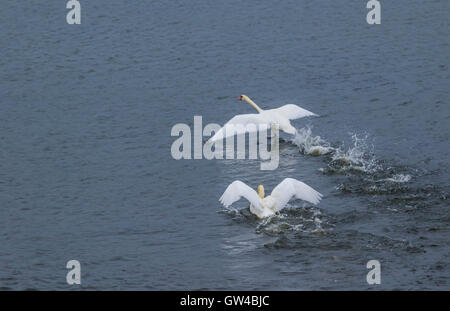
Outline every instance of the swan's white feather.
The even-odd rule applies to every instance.
[[[274,188],[271,194],[276,200],[275,207],[276,211],[280,210],[288,203],[290,199],[294,196],[299,199],[309,202],[313,204],[317,204],[321,200],[322,196],[321,194],[309,186],[304,183],[292,178],[286,178],[278,185]]]
[[[243,197],[249,201],[253,206],[259,209],[262,209],[261,204],[261,200],[256,191],[254,190],[244,183],[238,180],[237,180],[229,185],[219,200],[226,208]]]
[[[241,115],[237,115],[227,122],[213,137],[208,140],[208,143],[212,143],[230,136],[239,135],[247,133],[255,132],[269,128],[270,125],[266,118],[260,114],[243,114]],[[260,125],[265,125],[265,127]]]
[[[287,118],[291,120],[305,117],[310,116],[316,116],[318,115],[314,113],[298,106],[293,104],[288,104],[279,108],[267,110],[267,111],[271,111],[276,112]]]

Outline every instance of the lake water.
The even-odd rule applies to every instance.
[[[450,289],[449,139],[450,135],[449,1],[382,1],[381,25],[366,24],[366,1],[246,1],[81,1],[82,25],[67,25],[65,1],[4,1],[0,13],[0,288],[17,290],[118,289],[210,289],[258,290],[355,289]],[[264,109],[294,103],[316,113],[321,117],[296,120],[297,136],[284,135],[280,147],[280,166],[274,171],[260,171],[258,160],[174,160],[171,155],[171,128],[178,123],[193,124],[194,115],[202,115],[204,123],[224,123],[236,114],[254,112],[252,107],[235,99],[244,92]],[[262,221],[252,216],[244,199],[225,210],[217,200],[229,184],[238,178],[254,188],[263,183],[268,194],[284,177],[298,178],[325,195],[318,207],[295,199],[277,216]],[[69,286],[66,282],[66,263],[73,258],[81,262],[82,286]],[[366,263],[373,258],[381,262],[381,285],[366,284]]]

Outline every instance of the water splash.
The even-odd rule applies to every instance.
[[[307,127],[301,129],[297,131],[292,141],[292,143],[299,147],[301,153],[314,156],[324,155],[333,152],[334,148],[332,148],[328,142],[324,140],[319,136],[313,136],[312,133],[311,127]]]
[[[337,171],[341,171],[356,170],[368,173],[373,173],[383,168],[376,158],[373,151],[373,145],[369,145],[368,140],[369,136],[367,135],[361,137],[356,134],[352,134],[351,138],[352,138],[353,145],[345,151],[344,145],[343,145],[335,149],[332,155],[329,167]]]
[[[263,233],[272,236],[290,233],[326,234],[333,226],[326,215],[323,215],[320,209],[314,206],[308,206],[305,204],[301,207],[295,206],[290,204],[279,212],[269,217],[261,219],[258,218],[250,212],[249,208],[235,209],[226,208],[221,210],[220,213],[224,213],[230,217],[235,221],[247,223],[250,223],[256,226],[255,233]]]
[[[301,153],[308,155],[327,155],[323,158],[327,163],[326,167],[319,170],[325,174],[332,175],[337,174],[346,176],[336,188],[341,192],[348,193],[385,194],[397,193],[406,191],[405,184],[409,183],[413,177],[411,170],[409,168],[388,166],[386,168],[381,161],[375,156],[374,147],[368,134],[351,134],[351,143],[348,147],[344,143],[333,145],[319,136],[314,136],[310,127],[299,129],[292,142],[299,148]]]
[[[382,168],[381,167],[373,153],[373,146],[368,143],[369,139],[369,135],[361,136],[357,134],[351,134],[352,144],[349,148],[346,148],[344,144],[339,145],[336,147],[321,137],[312,134],[312,128],[308,126],[297,130],[296,134],[291,142],[299,148],[300,153],[312,156],[317,156],[326,155],[331,156],[331,160],[328,166],[328,169],[322,169],[323,172],[330,173],[340,173],[352,170],[367,172],[374,172]]]

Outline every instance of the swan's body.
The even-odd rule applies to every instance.
[[[241,95],[238,99],[246,102],[253,106],[258,112],[258,114],[247,114],[237,115],[227,122],[208,142],[212,143],[225,137],[242,134],[249,132],[255,132],[259,130],[265,130],[269,128],[273,129],[277,127],[284,132],[294,135],[296,133],[296,129],[291,125],[290,120],[311,116],[317,116],[317,115],[296,105],[288,104],[276,109],[264,110],[257,106],[247,95]],[[255,127],[249,128],[248,125],[255,125]],[[236,127],[236,125],[240,125],[242,127]]]
[[[220,201],[226,208],[243,197],[247,199],[250,203],[250,211],[258,217],[263,218],[274,215],[277,212],[284,208],[291,198],[294,197],[315,204],[319,203],[322,197],[320,193],[304,183],[292,178],[286,178],[277,186],[273,190],[270,196],[264,197],[264,189],[262,185],[258,186],[257,192],[242,182],[237,180],[230,184],[220,199]]]

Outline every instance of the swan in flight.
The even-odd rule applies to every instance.
[[[265,130],[274,126],[278,126],[280,130],[293,135],[296,133],[296,129],[291,125],[290,120],[292,120],[309,116],[317,116],[317,115],[294,104],[288,104],[276,109],[263,110],[258,106],[246,95],[241,95],[238,100],[246,102],[255,108],[258,112],[258,114],[245,114],[237,115],[227,122],[213,137],[208,140],[209,144],[227,137],[246,133],[247,132],[256,132],[259,130]],[[249,125],[253,125],[255,126],[247,127]]]
[[[263,218],[270,216],[283,209],[292,197],[306,201],[316,205],[322,199],[322,194],[321,194],[309,186],[302,182],[292,178],[287,178],[274,188],[270,196],[264,197],[264,188],[262,185],[258,185],[257,192],[244,183],[238,180],[235,181],[229,185],[219,200],[226,208],[243,197],[247,199],[250,203],[250,211],[258,217]]]

